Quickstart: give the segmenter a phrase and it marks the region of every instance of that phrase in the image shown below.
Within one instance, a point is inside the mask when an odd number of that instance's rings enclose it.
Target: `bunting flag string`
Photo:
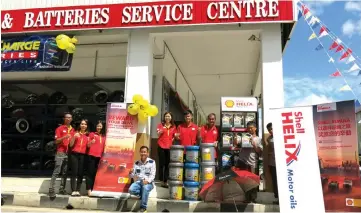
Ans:
[[[307,41],[317,39],[319,43],[315,49],[317,51],[321,50],[323,49],[329,58],[328,62],[334,65],[336,71],[329,76],[332,77],[342,77],[345,84],[338,91],[351,91],[358,101],[359,94],[361,97],[361,94],[355,93],[355,88],[353,89],[347,80],[345,74],[358,77],[361,75],[361,60],[355,56],[351,48],[350,48],[329,29],[318,17],[314,15],[306,5],[300,1],[298,3],[299,17],[303,17],[312,32]],[[325,46],[326,38],[331,38],[331,43],[329,48],[324,48],[329,45]],[[349,68],[343,69],[339,69],[337,65],[339,65],[342,63]],[[339,59],[335,64],[335,58]],[[358,87],[360,87],[361,83],[358,83]],[[356,77],[350,77],[354,80]]]

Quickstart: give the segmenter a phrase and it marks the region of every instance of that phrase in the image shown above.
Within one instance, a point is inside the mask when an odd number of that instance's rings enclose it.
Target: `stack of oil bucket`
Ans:
[[[201,160],[202,158],[201,167],[201,186],[205,185],[208,181],[212,180],[215,176],[216,170],[216,163],[215,158],[216,152],[215,148],[214,143],[201,143],[201,147],[200,145],[201,151]]]
[[[184,200],[194,201],[198,200],[199,185],[199,150],[199,146],[187,146],[185,149],[184,146],[178,145],[172,145],[170,151],[169,177],[168,181],[170,194],[170,199],[175,200],[183,200],[183,186],[184,188]],[[184,157],[184,151],[186,151],[186,156],[184,160]]]

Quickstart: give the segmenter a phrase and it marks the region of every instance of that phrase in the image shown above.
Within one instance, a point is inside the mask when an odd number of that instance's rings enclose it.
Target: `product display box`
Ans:
[[[256,119],[256,113],[251,113],[239,112],[235,113],[223,112],[222,115],[222,127],[227,128],[233,128],[231,127],[238,128],[246,128],[248,122],[253,121]]]

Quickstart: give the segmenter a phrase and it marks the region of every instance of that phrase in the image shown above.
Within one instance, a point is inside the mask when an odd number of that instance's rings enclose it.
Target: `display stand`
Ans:
[[[220,133],[218,151],[219,155],[218,162],[219,168],[219,172],[222,172],[227,169],[231,168],[232,164],[231,162],[229,166],[224,163],[227,162],[227,157],[233,156],[242,149],[251,149],[253,148],[249,140],[249,136],[247,132],[247,122],[254,121],[257,125],[258,129],[258,102],[257,98],[251,97],[221,97],[220,118],[221,116],[220,125]],[[230,162],[233,160],[229,159],[228,161]]]

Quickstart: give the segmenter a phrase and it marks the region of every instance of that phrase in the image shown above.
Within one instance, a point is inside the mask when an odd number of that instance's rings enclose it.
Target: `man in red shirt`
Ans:
[[[213,113],[212,113],[208,115],[207,120],[208,121],[207,124],[199,128],[199,136],[201,143],[214,143],[215,149],[215,158],[217,158],[217,154],[216,150],[218,138],[218,130],[215,124],[216,120],[216,115]]]
[[[71,138],[74,134],[74,130],[71,125],[72,120],[72,116],[70,113],[66,112],[65,114],[64,112],[64,124],[58,127],[55,131],[55,143],[57,147],[57,149],[55,157],[55,165],[54,169],[50,183],[49,192],[49,197],[53,198],[56,196],[54,188],[56,179],[61,173],[62,175],[61,183],[60,185],[59,194],[67,194],[65,190],[66,181],[67,177],[68,155],[68,146]]]
[[[192,112],[191,110],[187,110],[184,114],[185,121],[184,123],[179,125],[177,129],[177,133],[175,134],[175,138],[180,141],[180,144],[186,147],[187,146],[193,146],[197,144],[198,126],[192,122],[193,116]]]

